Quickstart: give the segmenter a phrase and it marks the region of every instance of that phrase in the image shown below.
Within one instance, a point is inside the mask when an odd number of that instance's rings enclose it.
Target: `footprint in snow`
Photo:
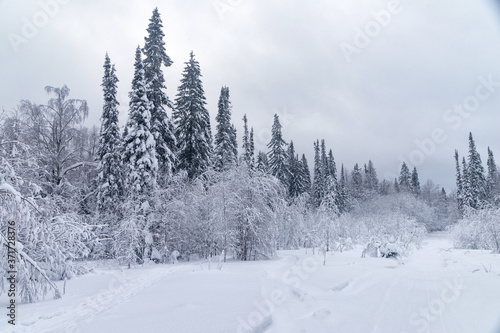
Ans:
[[[318,320],[323,320],[330,316],[331,314],[332,313],[328,310],[326,309],[322,309],[313,313],[313,317]]]
[[[348,281],[344,281],[346,282],[343,282],[337,285],[332,288],[332,291],[337,292],[339,292],[346,288],[348,285],[349,287],[350,282]]]

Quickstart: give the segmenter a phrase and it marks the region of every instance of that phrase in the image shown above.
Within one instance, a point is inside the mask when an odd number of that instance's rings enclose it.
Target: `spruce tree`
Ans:
[[[457,199],[457,203],[459,215],[462,216],[463,212],[464,200],[464,190],[462,173],[460,167],[459,155],[457,150],[455,150],[455,155],[454,155],[456,166],[456,177],[457,195],[456,193]]]
[[[242,142],[243,153],[242,158],[245,163],[250,167],[251,165],[251,143],[250,134],[248,128],[248,122],[246,114],[243,117],[244,128]]]
[[[135,69],[132,84],[132,90],[129,95],[130,99],[129,106],[128,133],[124,140],[124,161],[127,191],[128,196],[134,200],[139,200],[144,202],[155,189],[158,169],[158,165],[155,148],[155,138],[151,131],[151,110],[153,105],[148,99],[146,94],[147,90],[144,75],[144,69],[141,57],[141,50],[137,47],[135,59]]]
[[[288,189],[288,198],[294,198],[298,196],[302,193],[303,184],[303,176],[302,171],[303,171],[301,163],[295,153],[293,141],[290,141],[287,151],[287,163],[286,161],[288,172],[288,177],[287,181]]]
[[[98,166],[97,193],[98,209],[100,213],[104,215],[115,211],[116,207],[116,202],[119,201],[123,191],[123,187],[121,169],[121,138],[118,120],[119,112],[117,108],[119,104],[116,97],[118,79],[115,73],[115,67],[111,63],[110,58],[106,52],[104,67],[104,74],[102,83],[104,99],[103,110],[101,118],[101,125],[98,150],[97,151]]]
[[[199,63],[195,60],[193,52],[191,52],[189,61],[185,63],[185,67],[175,102],[175,109],[173,115],[175,126],[175,133],[177,140],[177,169],[186,170],[189,178],[192,179],[197,177],[207,170],[210,165],[212,153],[212,138],[210,126],[210,119],[208,111],[205,106],[206,104]]]
[[[361,169],[357,163],[356,163],[353,170],[351,178],[351,192],[353,197],[357,199],[364,199],[364,195],[363,178]]]
[[[416,167],[414,167],[414,168],[411,175],[410,190],[411,193],[416,197],[420,195],[421,194],[421,190],[420,185],[419,178]]]
[[[469,206],[475,209],[478,209],[486,199],[486,181],[482,164],[480,156],[476,149],[474,141],[471,132],[469,135],[469,144],[468,167],[468,189],[470,193]]]
[[[256,169],[261,172],[265,173],[269,173],[269,166],[267,154],[263,152],[259,151],[259,152],[257,155]]]
[[[318,208],[321,204],[322,200],[324,196],[324,184],[323,169],[321,161],[320,148],[319,139],[314,144],[314,161],[313,178],[312,191],[312,195],[311,199],[313,207]]]
[[[411,187],[411,175],[408,167],[406,163],[404,162],[402,163],[399,179],[399,188],[400,190],[405,192],[409,192]]]
[[[337,193],[338,193],[337,200],[337,206],[340,214],[347,212],[348,210],[348,203],[347,182],[345,169],[343,165],[344,164],[341,165],[340,180],[339,178]]]
[[[302,176],[302,184],[301,193],[306,193],[310,192],[311,188],[311,176],[307,160],[305,154],[302,154],[301,162]]]
[[[236,131],[235,127],[231,123],[231,103],[229,97],[229,88],[224,86],[221,89],[218,105],[218,112],[216,118],[217,124],[215,137],[214,160],[214,165],[216,170],[223,171],[227,170],[237,165],[237,152]]]
[[[155,8],[147,29],[148,35],[145,39],[145,44],[143,51],[145,56],[144,61],[144,77],[147,97],[151,105],[151,132],[155,139],[155,148],[158,161],[160,178],[161,183],[166,183],[170,177],[174,166],[175,158],[176,139],[174,133],[174,127],[172,122],[169,118],[165,107],[174,108],[171,102],[164,91],[166,89],[164,76],[162,69],[162,65],[168,67],[172,65],[172,61],[166,53],[163,38],[164,37],[162,21],[157,8]]]
[[[377,174],[372,161],[370,159],[367,166],[366,164],[365,167],[365,188],[367,192],[369,195],[373,195],[377,193],[378,189],[378,181]]]
[[[467,163],[464,156],[463,156],[462,161],[462,178],[463,198],[463,202],[464,208],[469,207],[473,207],[474,203],[474,198],[471,190],[470,189],[470,183],[469,172]]]
[[[289,176],[289,171],[287,165],[287,154],[285,149],[288,144],[283,140],[282,133],[282,127],[279,121],[279,117],[276,113],[274,116],[274,121],[272,127],[271,140],[267,146],[269,149],[268,155],[269,159],[269,166],[271,174],[280,180],[282,184],[287,185],[287,181]]]
[[[499,193],[500,187],[498,170],[495,162],[493,153],[489,147],[488,147],[487,174],[486,182],[487,184],[487,192],[486,194],[487,198],[490,202],[494,202],[496,197]]]

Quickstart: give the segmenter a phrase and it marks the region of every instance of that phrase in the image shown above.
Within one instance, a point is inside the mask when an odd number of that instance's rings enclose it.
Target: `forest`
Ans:
[[[172,64],[164,45],[164,34],[160,13],[155,9],[149,22],[144,44],[135,50],[134,76],[130,86],[127,123],[121,126],[119,120],[117,89],[119,80],[110,56],[104,55],[102,85],[103,103],[100,127],[85,127],[89,109],[85,99],[74,99],[69,87],[44,87],[48,97],[45,105],[22,100],[14,110],[3,110],[0,116],[0,258],[7,258],[13,252],[16,258],[20,299],[24,302],[37,302],[49,294],[61,298],[61,292],[53,281],[67,280],[88,272],[87,261],[112,260],[126,267],[149,264],[170,264],[177,260],[188,261],[218,257],[227,260],[251,261],[274,259],[278,250],[308,248],[323,254],[334,251],[340,252],[362,246],[362,256],[386,257],[393,256],[404,257],[420,246],[427,233],[449,229],[456,247],[471,249],[487,249],[500,254],[500,176],[492,151],[488,149],[485,169],[471,133],[468,152],[462,157],[455,151],[456,189],[448,193],[432,181],[420,182],[418,170],[403,163],[397,179],[379,179],[374,162],[370,160],[349,167],[335,160],[333,150],[320,138],[310,145],[315,159],[309,162],[305,154],[295,151],[293,140],[286,141],[279,117],[275,115],[267,151],[255,151],[252,118],[245,115],[242,129],[234,125],[229,87],[221,86],[214,126],[211,122],[202,81],[201,67],[192,51],[186,62],[174,99],[167,97],[163,71]],[[1,259],[0,293],[5,292],[9,260]],[[16,231],[15,248],[9,245],[9,227],[13,221]]]

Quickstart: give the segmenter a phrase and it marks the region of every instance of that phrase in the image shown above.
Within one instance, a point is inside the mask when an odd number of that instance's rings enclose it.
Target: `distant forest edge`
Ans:
[[[45,87],[49,97],[47,104],[39,105],[24,99],[14,111],[1,113],[0,122],[0,250],[1,264],[0,293],[5,291],[10,264],[7,258],[14,253],[20,299],[26,303],[42,299],[50,289],[56,298],[62,295],[53,281],[69,279],[88,272],[88,260],[108,259],[128,267],[146,263],[167,264],[177,260],[192,260],[217,256],[220,261],[274,259],[277,250],[310,247],[323,253],[360,247],[360,256],[404,257],[419,247],[427,232],[450,229],[456,247],[500,251],[500,178],[492,151],[488,149],[487,170],[483,167],[471,133],[467,159],[455,152],[457,190],[449,194],[429,180],[421,186],[417,169],[402,163],[399,178],[379,181],[373,161],[349,169],[342,164],[338,168],[332,149],[328,149],[324,140],[315,141],[312,175],[305,155],[296,153],[293,142],[284,142],[279,116],[275,115],[267,152],[255,152],[254,133],[245,114],[242,141],[238,142],[232,112],[229,87],[221,87],[214,136],[207,108],[200,66],[193,52],[189,55],[174,101],[167,96],[163,70],[173,64],[165,49],[160,13],[155,9],[148,25],[144,45],[135,50],[134,74],[129,95],[128,119],[123,129],[118,124],[117,75],[109,55],[105,55],[102,84],[103,105],[100,129],[83,127],[83,123],[89,114],[86,100],[70,98],[69,87]]]

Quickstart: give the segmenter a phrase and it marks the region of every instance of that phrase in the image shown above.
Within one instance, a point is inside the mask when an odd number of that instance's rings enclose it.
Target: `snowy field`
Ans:
[[[373,258],[360,258],[361,249],[327,255],[325,267],[322,255],[309,250],[285,251],[279,252],[279,259],[271,261],[245,262],[236,261],[226,262],[219,271],[217,260],[149,266],[131,269],[96,268],[93,272],[67,282],[65,296],[59,300],[48,299],[37,303],[19,305],[16,330],[3,319],[0,323],[0,332],[119,332],[220,333],[225,332],[296,333],[411,333],[415,332],[450,333],[500,333],[500,256],[484,251],[452,250],[446,233],[434,233],[429,236],[422,248],[398,263],[395,259]],[[5,293],[0,299],[0,306],[5,312],[7,300]]]

